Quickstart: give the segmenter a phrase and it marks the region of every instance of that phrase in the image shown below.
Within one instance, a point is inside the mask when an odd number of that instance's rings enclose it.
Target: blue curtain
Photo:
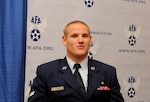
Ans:
[[[23,102],[24,94],[24,84],[25,66],[25,59],[26,33],[26,29],[27,9],[27,0],[0,0],[0,102]]]

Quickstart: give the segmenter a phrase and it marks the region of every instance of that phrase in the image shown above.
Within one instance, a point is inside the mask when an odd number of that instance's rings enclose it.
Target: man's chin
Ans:
[[[87,57],[88,54],[86,53],[80,53],[76,55],[79,57]]]

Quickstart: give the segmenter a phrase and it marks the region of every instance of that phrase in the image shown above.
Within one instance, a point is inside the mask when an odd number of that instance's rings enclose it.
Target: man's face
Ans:
[[[67,51],[67,55],[71,58],[78,57],[85,58],[87,56],[88,52],[92,39],[91,34],[90,36],[88,27],[81,23],[75,23],[70,25],[69,25],[67,29],[67,33],[68,32],[66,36],[65,34],[62,38],[62,41],[64,45],[65,47],[66,45]]]

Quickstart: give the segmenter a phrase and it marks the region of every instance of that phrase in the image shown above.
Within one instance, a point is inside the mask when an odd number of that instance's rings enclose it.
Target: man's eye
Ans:
[[[90,35],[84,34],[83,37],[88,37]]]
[[[72,37],[77,37],[77,35],[75,34],[73,35],[70,36]]]

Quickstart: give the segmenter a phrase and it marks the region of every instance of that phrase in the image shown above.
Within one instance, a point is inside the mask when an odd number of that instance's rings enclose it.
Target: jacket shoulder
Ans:
[[[101,69],[108,70],[115,70],[117,69],[113,66],[109,64],[107,64],[103,62],[96,60],[93,59],[92,61],[93,65],[101,70]]]
[[[41,70],[39,71],[44,70],[44,71],[51,70],[55,70],[59,68],[60,64],[64,59],[58,59],[56,60],[55,60],[45,63],[42,64],[37,67],[37,70]]]

